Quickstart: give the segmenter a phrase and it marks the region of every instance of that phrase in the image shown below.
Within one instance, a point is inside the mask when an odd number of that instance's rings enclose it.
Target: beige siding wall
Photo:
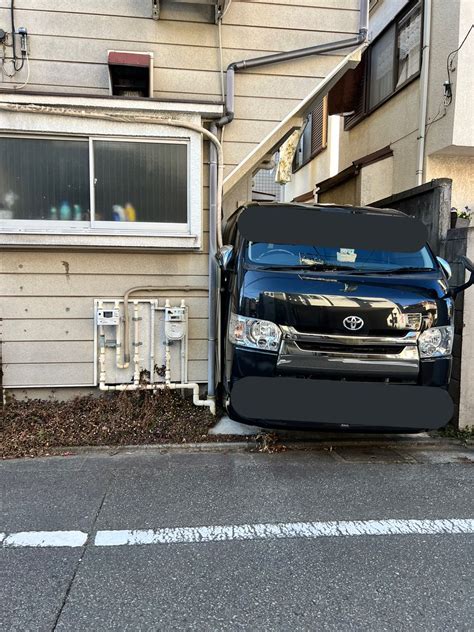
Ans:
[[[205,286],[207,282],[207,256],[205,252],[198,254],[138,254],[119,252],[92,253],[59,251],[8,251],[2,255],[3,358],[5,386],[93,385],[94,334],[93,319],[93,298],[120,298],[128,288],[140,285],[186,285]],[[190,354],[189,375],[191,380],[206,381],[207,369],[207,296],[205,292],[183,292],[176,291],[155,294],[168,297],[177,304],[184,297],[189,307],[190,325]]]
[[[16,25],[26,26],[30,34],[31,71],[29,85],[31,90],[104,95],[108,93],[107,53],[108,49],[154,52],[154,96],[158,98],[208,100],[220,101],[221,97],[217,25],[207,22],[209,14],[207,8],[189,4],[168,4],[165,0],[160,20],[151,20],[151,0],[127,0],[105,3],[101,0],[16,0]],[[294,0],[290,2],[250,0],[234,0],[225,18],[222,30],[224,69],[232,61],[341,39],[358,32],[358,0]],[[236,120],[228,129],[226,136],[226,156],[227,172],[239,163],[270,130],[279,121],[332,69],[340,57],[324,56],[239,73],[236,82]],[[9,0],[0,0],[0,27],[10,31]],[[20,84],[27,78],[23,71],[14,78]],[[4,77],[3,87],[11,81]]]
[[[205,143],[203,175],[203,247],[200,251],[164,252],[157,249],[142,253],[133,252],[125,247],[111,251],[68,249],[8,249],[2,253],[0,289],[4,322],[3,349],[6,386],[70,386],[91,384],[93,377],[93,299],[103,297],[119,298],[130,286],[156,284],[206,286],[207,282],[208,206],[207,170],[208,149]],[[16,26],[26,26],[29,32],[30,62],[29,84],[25,91],[102,96],[108,94],[107,50],[154,52],[154,98],[220,102],[221,91],[217,26],[208,21],[209,11],[192,5],[172,5],[164,0],[161,20],[151,20],[151,0],[81,0],[16,0]],[[224,67],[236,60],[345,38],[357,32],[359,0],[234,0],[222,29]],[[339,61],[341,57],[325,56],[239,73],[236,78],[235,121],[226,129],[225,160],[227,172],[240,162],[314,87]],[[205,382],[207,378],[207,295],[203,293],[185,297],[190,309],[191,329],[189,376],[191,380]],[[39,127],[31,118],[8,115],[0,130],[10,130],[12,120],[16,128],[26,132]],[[0,27],[10,32],[10,0],[0,0]],[[26,81],[26,71],[21,71],[12,80],[3,75],[0,87],[4,90]],[[100,133],[99,128],[91,122],[91,133]],[[70,120],[70,129],[75,130],[76,121]],[[134,136],[134,129],[127,129],[126,134]],[[52,132],[58,124],[52,119]],[[184,296],[176,291],[176,300]]]

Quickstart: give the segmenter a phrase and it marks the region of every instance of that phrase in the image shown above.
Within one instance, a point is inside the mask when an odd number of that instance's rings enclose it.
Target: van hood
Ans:
[[[364,336],[402,336],[408,331],[436,325],[440,326],[450,324],[453,306],[451,299],[444,298],[447,287],[444,277],[437,271],[423,273],[383,276],[378,274],[362,275],[352,275],[344,273],[322,273],[294,271],[277,271],[250,269],[244,271],[237,310],[242,315],[268,320],[280,325],[293,326],[298,332],[337,334]]]

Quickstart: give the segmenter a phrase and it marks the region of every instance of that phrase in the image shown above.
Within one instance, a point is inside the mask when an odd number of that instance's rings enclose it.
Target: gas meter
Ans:
[[[182,306],[180,307],[172,307],[166,306],[165,311],[165,335],[168,340],[180,340],[186,335],[186,308]]]
[[[97,321],[97,325],[109,325],[116,326],[120,324],[120,308],[104,309],[98,307],[96,315]]]

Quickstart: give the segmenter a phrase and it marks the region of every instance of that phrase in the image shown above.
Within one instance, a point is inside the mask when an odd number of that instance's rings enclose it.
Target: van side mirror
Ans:
[[[216,252],[216,257],[218,264],[223,271],[227,270],[233,258],[234,251],[234,247],[230,245],[224,245]]]
[[[452,277],[452,271],[451,267],[447,261],[441,257],[437,256],[436,258],[440,266],[445,273],[448,280]]]
[[[467,282],[459,286],[454,287],[449,290],[447,295],[454,298],[460,293],[472,286],[474,283],[474,263],[469,259],[465,256],[461,256],[460,259],[461,262],[464,263],[465,268],[470,272],[470,276]]]

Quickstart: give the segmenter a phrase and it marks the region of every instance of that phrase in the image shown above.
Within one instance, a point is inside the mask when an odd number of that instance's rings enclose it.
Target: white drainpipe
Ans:
[[[428,93],[429,70],[430,58],[431,20],[432,0],[425,0],[424,4],[423,19],[423,37],[422,60],[420,84],[420,96],[419,115],[418,136],[417,159],[416,180],[417,186],[422,185],[425,179],[425,150],[426,128],[427,115]]]

